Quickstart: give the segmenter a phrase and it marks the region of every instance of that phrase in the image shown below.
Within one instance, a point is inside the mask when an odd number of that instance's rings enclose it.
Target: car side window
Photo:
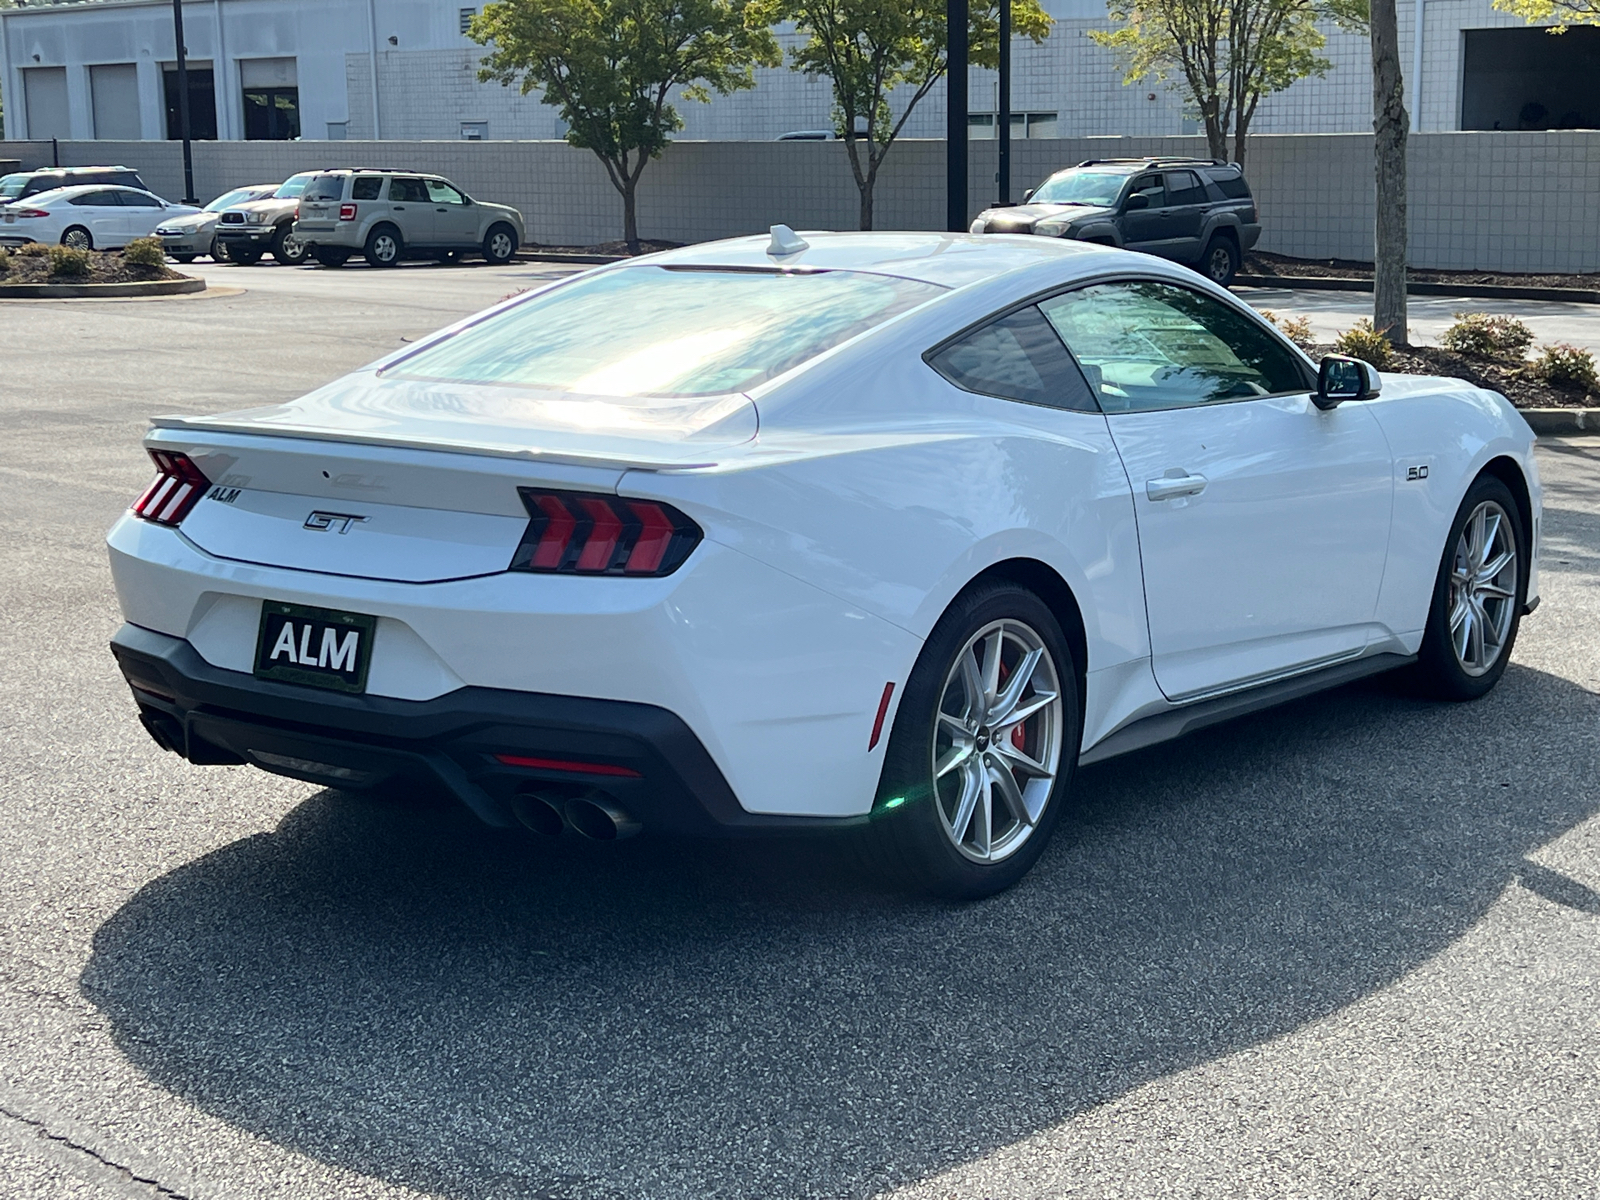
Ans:
[[[147,193],[131,191],[113,193],[122,206],[137,208],[152,208],[161,206],[157,199]]]
[[[389,198],[391,202],[414,203],[428,203],[427,191],[420,178],[394,177],[390,179]]]
[[[425,180],[429,201],[438,204],[450,204],[459,206],[464,204],[464,196],[459,191],[449,184],[436,180]]]
[[[1147,208],[1158,208],[1166,205],[1166,194],[1162,176],[1158,174],[1142,176],[1134,182],[1129,194],[1146,196]]]
[[[71,199],[69,203],[75,206],[94,207],[115,207],[119,204],[115,192],[103,191],[85,193]]]
[[[381,191],[383,180],[381,176],[358,176],[353,181],[351,187],[351,200],[378,200]]]
[[[1252,318],[1215,299],[1180,286],[1156,281],[1132,280],[1090,286],[1044,300],[1039,307],[1082,365],[1106,413],[1169,409],[1311,390],[1304,364],[1282,342]]]
[[[928,356],[926,361],[948,381],[965,390],[1006,399],[1078,411],[1097,411],[1094,395],[1056,333],[1037,308],[1032,305],[1007,314],[965,334]]]
[[[1206,191],[1195,174],[1188,171],[1175,171],[1166,173],[1166,184],[1168,192],[1168,204],[1173,207],[1205,203],[1207,199]]]

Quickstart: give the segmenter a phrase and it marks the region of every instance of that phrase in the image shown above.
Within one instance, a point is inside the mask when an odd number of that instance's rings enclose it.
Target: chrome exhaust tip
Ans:
[[[594,840],[608,841],[621,840],[638,834],[643,827],[604,792],[592,791],[566,801],[565,814],[567,822],[579,833]]]
[[[541,836],[556,837],[562,833],[565,822],[562,809],[562,798],[537,792],[519,793],[512,798],[511,807],[513,814],[526,829]]]

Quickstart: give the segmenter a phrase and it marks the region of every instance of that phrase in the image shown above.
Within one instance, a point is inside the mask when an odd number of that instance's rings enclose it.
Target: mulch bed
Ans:
[[[1486,286],[1558,288],[1600,290],[1600,274],[1528,274],[1478,271],[1410,269],[1407,277],[1411,282]],[[1370,280],[1373,275],[1373,263],[1338,259],[1311,260],[1258,251],[1245,255],[1241,273],[1253,275],[1312,278],[1354,278]]]
[[[1512,363],[1463,354],[1438,347],[1412,346],[1402,349],[1395,349],[1382,369],[1387,372],[1420,374],[1459,378],[1475,385],[1500,392],[1517,408],[1585,408],[1600,405],[1600,397],[1577,389],[1555,387],[1528,374],[1525,368]],[[1308,352],[1314,360],[1324,355],[1338,352],[1334,345],[1316,345]]]
[[[153,267],[126,263],[119,252],[90,251],[90,273],[85,276],[53,276],[49,274],[50,262],[47,256],[20,254],[11,249],[9,255],[9,270],[0,275],[0,284],[73,284],[137,283],[188,278],[166,266]]]
[[[535,243],[524,243],[523,249],[544,253],[625,256],[629,254],[626,241],[618,240],[585,246],[567,245],[546,245]],[[641,239],[639,254],[648,254],[682,247],[683,243],[655,240]]]

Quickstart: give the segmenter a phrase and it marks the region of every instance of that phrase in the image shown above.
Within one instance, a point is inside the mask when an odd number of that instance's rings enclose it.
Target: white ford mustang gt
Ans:
[[[246,763],[318,784],[360,789],[431,776],[491,824],[601,836],[855,826],[889,872],[944,896],[975,897],[1010,885],[1036,860],[1059,817],[1076,768],[1263,706],[1399,666],[1439,698],[1479,697],[1504,673],[1522,616],[1536,604],[1540,495],[1529,427],[1502,397],[1455,380],[1385,376],[1352,359],[1309,360],[1250,309],[1184,267],[1105,247],[1035,237],[790,233],[772,235],[702,245],[602,268],[514,298],[291,403],[216,416],[157,418],[145,442],[160,474],[108,536],[124,624],[111,644],[149,732],[196,764]]]

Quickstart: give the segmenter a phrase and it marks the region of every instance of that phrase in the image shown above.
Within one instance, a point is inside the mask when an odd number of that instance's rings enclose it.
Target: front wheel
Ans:
[[[516,235],[509,225],[497,224],[488,231],[482,246],[483,257],[492,265],[502,265],[510,261],[517,248]]]
[[[1423,691],[1445,701],[1477,699],[1493,688],[1506,669],[1518,632],[1527,584],[1528,547],[1516,500],[1501,479],[1481,475],[1468,491],[1450,527],[1415,672]]]
[[[1218,234],[1212,237],[1205,248],[1202,258],[1202,269],[1205,275],[1220,286],[1226,287],[1231,285],[1237,272],[1240,260],[1239,249],[1230,237]]]
[[[285,265],[298,265],[304,262],[308,255],[308,248],[306,244],[294,236],[291,225],[286,224],[278,228],[271,243],[271,252],[276,262]]]
[[[1075,664],[1055,616],[1037,595],[1015,584],[999,583],[977,588],[961,596],[934,629],[908,681],[887,750],[878,799],[865,836],[873,865],[906,885],[949,899],[977,899],[1009,888],[1025,874],[1041,854],[1060,817],[1076,763],[1081,728]]]

